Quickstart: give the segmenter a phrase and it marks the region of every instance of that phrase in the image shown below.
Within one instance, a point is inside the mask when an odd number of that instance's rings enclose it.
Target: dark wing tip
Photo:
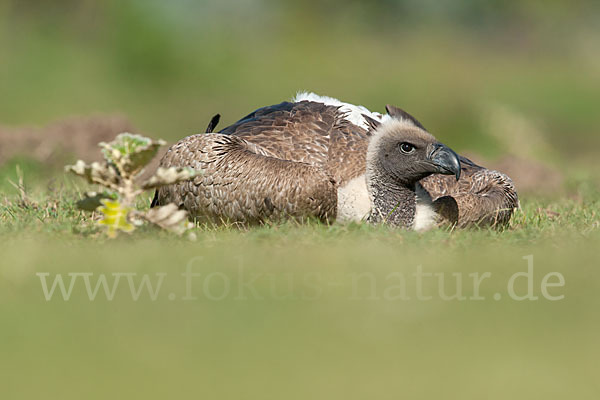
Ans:
[[[205,132],[208,133],[212,133],[218,124],[220,120],[220,114],[215,114],[211,119],[207,127]]]
[[[363,117],[367,122],[369,126],[369,132],[373,131],[379,127],[381,123],[376,120],[365,114],[362,114]]]

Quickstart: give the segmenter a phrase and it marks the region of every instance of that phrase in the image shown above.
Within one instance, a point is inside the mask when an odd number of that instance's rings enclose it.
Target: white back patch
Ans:
[[[342,187],[338,188],[337,199],[337,216],[336,221],[341,223],[350,222],[358,222],[364,220],[369,214],[371,210],[371,202],[367,187],[365,175],[364,174],[353,179]]]
[[[391,119],[390,115],[372,112],[363,106],[346,103],[334,98],[325,96],[320,96],[311,92],[298,92],[292,100],[293,102],[308,101],[321,103],[327,105],[340,107],[340,111],[347,113],[347,115],[345,119],[354,124],[368,130],[370,126],[367,121],[363,116],[364,114],[379,122],[384,122]]]
[[[416,202],[416,207],[413,225],[413,229],[416,231],[424,231],[430,229],[435,225],[437,218],[437,214],[434,209],[432,203],[432,199],[429,193],[422,187],[420,183],[415,184]]]

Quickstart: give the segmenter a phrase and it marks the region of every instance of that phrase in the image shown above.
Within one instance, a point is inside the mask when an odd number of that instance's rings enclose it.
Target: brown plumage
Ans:
[[[243,138],[261,147],[276,157],[297,162],[302,162],[317,166],[329,172],[342,187],[347,181],[364,173],[366,152],[368,145],[368,138],[372,135],[372,131],[356,126],[344,118],[345,114],[336,107],[314,102],[302,102],[296,103],[284,102],[277,105],[265,107],[257,110],[234,124],[220,131],[220,133]]]
[[[170,149],[161,162],[162,166],[188,166],[202,170],[203,174],[192,181],[161,189],[157,194],[157,204],[175,202],[199,218],[214,221],[223,220],[253,223],[274,219],[314,217],[331,222],[337,215],[339,189],[351,186],[354,181],[362,182],[367,168],[367,151],[384,118],[377,114],[363,115],[365,123],[361,127],[348,116],[349,111],[343,107],[312,101],[293,102],[285,102],[259,109],[216,134],[195,135],[184,139]],[[419,182],[413,182],[407,193],[395,198],[407,204],[407,216],[398,217],[396,225],[415,226],[415,204],[420,200],[414,195],[422,186],[431,197],[433,207],[439,215],[460,226],[501,224],[507,222],[518,202],[512,181],[503,174],[480,167],[461,157],[461,177],[458,181],[452,176],[439,174],[440,170],[424,170]],[[423,126],[409,114],[389,105],[387,110],[392,119],[403,122],[392,135],[395,140],[400,137],[427,136]],[[383,215],[380,209],[386,209],[387,204],[374,205],[373,185],[367,184],[372,209],[379,207],[379,218],[371,211],[367,219],[373,222],[382,222],[395,215]],[[430,149],[436,140],[430,134],[422,145]],[[395,194],[385,194],[385,202],[393,201]],[[378,185],[385,189],[396,184],[392,179],[389,184]],[[414,167],[404,164],[404,170]]]
[[[272,220],[291,218],[302,219],[306,217],[314,217],[324,221],[334,220],[336,209],[336,188],[334,180],[325,172],[319,168],[305,163],[299,163],[269,156],[268,152],[238,137],[208,133],[188,137],[173,146],[161,160],[161,167],[180,166],[191,167],[203,173],[189,181],[161,188],[157,193],[158,204],[172,202],[184,208],[202,222],[236,222],[251,224]],[[302,182],[303,184],[293,185],[289,182]]]
[[[511,179],[503,173],[481,167],[464,157],[460,157],[462,173],[461,178],[457,181],[444,175],[437,174],[424,178],[420,183],[431,195],[439,213],[452,223],[456,223],[458,227],[478,226],[482,227],[489,226],[505,226],[509,221],[514,211],[519,205],[516,189]]]

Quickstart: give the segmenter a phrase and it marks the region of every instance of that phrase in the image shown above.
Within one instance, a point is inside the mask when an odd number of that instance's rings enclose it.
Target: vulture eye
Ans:
[[[415,151],[415,146],[411,144],[406,142],[402,142],[400,145],[400,148],[403,153],[408,154],[409,154]]]

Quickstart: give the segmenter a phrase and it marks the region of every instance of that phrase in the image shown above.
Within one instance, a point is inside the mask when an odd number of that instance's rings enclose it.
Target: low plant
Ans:
[[[155,141],[141,135],[122,133],[109,143],[99,142],[104,161],[88,164],[80,159],[73,165],[66,166],[64,170],[85,179],[89,183],[100,186],[101,190],[87,193],[77,203],[78,208],[92,212],[98,212],[102,217],[97,223],[106,229],[107,235],[112,238],[116,237],[119,231],[129,233],[145,223],[150,223],[181,235],[194,225],[188,221],[187,211],[179,210],[175,204],[169,204],[144,211],[135,208],[137,200],[145,191],[187,180],[197,175],[196,171],[190,168],[173,167],[169,168],[158,168],[150,178],[142,179],[141,175],[152,159],[156,156],[158,149],[167,143],[161,140]]]

